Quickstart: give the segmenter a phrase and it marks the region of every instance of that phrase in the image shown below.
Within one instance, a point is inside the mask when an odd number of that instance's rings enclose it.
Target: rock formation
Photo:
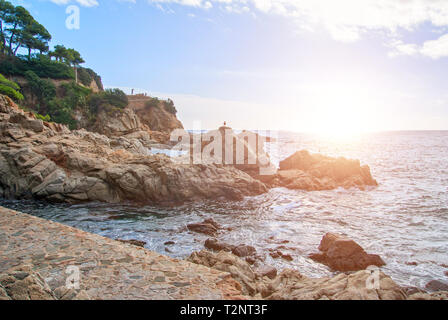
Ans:
[[[166,155],[151,155],[140,139],[125,136],[111,138],[83,130],[71,131],[63,126],[38,121],[33,115],[24,113],[8,97],[0,96],[0,196],[8,198],[30,198],[69,202],[90,201],[119,202],[128,200],[148,203],[173,202],[181,202],[207,198],[212,199],[221,198],[241,200],[244,196],[260,194],[267,191],[266,186],[243,172],[234,168],[215,165],[192,165],[175,163]]]
[[[356,271],[365,269],[370,266],[376,266],[380,267],[386,264],[378,255],[372,254],[367,254],[362,247],[358,245],[355,241],[344,236],[332,233],[326,233],[322,239],[319,247],[320,253],[311,254],[309,257],[316,261],[324,264],[337,271]]]
[[[183,129],[183,125],[176,117],[176,115],[168,111],[164,106],[165,101],[161,100],[156,100],[151,97],[146,96],[142,95],[135,95],[133,96],[129,96],[129,104],[127,108],[134,111],[140,119],[142,124],[148,126],[151,131],[155,131],[165,133],[170,133],[175,129]],[[155,100],[154,105],[148,107],[148,102]]]
[[[359,271],[350,275],[340,274],[332,278],[320,278],[316,279],[305,277],[296,270],[286,269],[279,274],[271,268],[265,272],[256,272],[248,263],[228,252],[222,251],[217,253],[204,250],[192,254],[188,259],[189,261],[222,271],[229,272],[233,278],[241,284],[243,294],[248,295],[257,299],[284,300],[377,300],[403,300],[407,298],[405,292],[390,277],[379,271],[374,280],[371,272],[367,270]],[[370,285],[374,281],[378,282]]]
[[[371,176],[370,169],[367,165],[361,166],[359,160],[351,160],[343,158],[334,158],[316,154],[311,154],[307,151],[303,150],[295,153],[286,159],[280,162],[280,168],[276,175],[257,177],[262,181],[273,187],[286,187],[290,189],[298,189],[310,191],[315,190],[330,190],[340,187],[347,188],[356,187],[363,189],[367,186],[377,186],[378,184]]]

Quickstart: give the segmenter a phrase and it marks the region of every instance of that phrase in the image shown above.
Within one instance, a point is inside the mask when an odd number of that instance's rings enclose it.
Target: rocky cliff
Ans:
[[[171,133],[175,129],[183,129],[183,125],[177,118],[175,112],[167,108],[167,101],[162,100],[142,95],[134,95],[132,96],[128,96],[129,104],[127,108],[133,110],[137,114],[140,119],[142,124],[147,125],[150,130],[166,133]]]

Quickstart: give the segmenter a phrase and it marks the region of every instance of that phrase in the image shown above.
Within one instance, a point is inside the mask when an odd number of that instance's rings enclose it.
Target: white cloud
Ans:
[[[426,41],[420,46],[416,44],[408,44],[398,40],[391,43],[390,47],[394,48],[388,55],[392,57],[400,56],[404,55],[411,56],[419,55],[429,57],[435,60],[444,57],[448,57],[448,33],[436,39]]]
[[[97,0],[49,0],[52,2],[59,5],[66,5],[72,2],[75,2],[82,6],[87,7],[91,7],[98,6],[99,4]]]
[[[435,40],[426,41],[420,50],[421,54],[432,58],[435,59],[448,56],[448,34],[446,34]]]
[[[427,21],[436,27],[448,26],[448,0],[442,0],[147,0],[154,3],[173,3],[201,8],[209,7],[208,3],[216,5],[229,12],[241,12],[241,8],[252,11],[260,11],[267,14],[274,14],[291,18],[298,23],[301,29],[307,30],[319,28],[325,28],[335,40],[346,41],[355,41],[362,37],[363,33],[370,30],[379,30],[394,34],[399,28],[413,30]]]

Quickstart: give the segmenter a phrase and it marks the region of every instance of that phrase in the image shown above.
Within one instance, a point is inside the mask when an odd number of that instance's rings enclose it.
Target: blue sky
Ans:
[[[448,1],[441,0],[200,0],[25,0],[11,2],[26,6],[31,12],[53,35],[52,45],[61,43],[79,50],[89,66],[102,76],[104,84],[109,87],[132,88],[162,97],[172,97],[179,111],[179,117],[189,129],[195,121],[200,121],[203,128],[214,128],[225,120],[236,128],[267,128],[300,131],[327,131],[331,132],[375,130],[387,130],[448,129],[448,92],[447,88],[448,46]],[[80,7],[80,30],[66,29],[66,9],[70,4]]]

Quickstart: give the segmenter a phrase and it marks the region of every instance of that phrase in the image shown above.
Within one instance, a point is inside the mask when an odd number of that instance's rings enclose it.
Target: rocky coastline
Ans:
[[[172,146],[166,144],[166,132],[154,133],[131,108],[117,113],[99,115],[93,128],[96,132],[83,129],[71,131],[63,125],[45,122],[22,110],[8,97],[0,95],[0,196],[11,199],[34,199],[73,203],[87,201],[117,202],[130,201],[145,203],[179,203],[198,200],[223,198],[233,200],[239,200],[246,196],[258,195],[267,192],[269,188],[282,186],[293,189],[313,190],[373,186],[378,185],[371,176],[369,166],[360,166],[359,161],[330,158],[301,151],[280,163],[280,169],[269,174],[259,175],[260,169],[271,166],[269,157],[257,143],[257,148],[246,143],[243,136],[231,132],[231,143],[242,142],[246,157],[242,163],[180,161],[163,154],[151,154],[151,148],[164,148],[169,151]],[[254,155],[255,163],[247,163],[249,155]],[[208,144],[202,144],[203,151]],[[178,126],[177,122],[169,128]]]
[[[208,241],[208,249],[193,253],[185,260],[173,259],[142,248],[139,243],[116,241],[56,223],[0,207],[0,300],[36,300],[177,299],[203,300],[207,299],[260,300],[448,300],[448,292],[438,288],[429,292],[414,288],[402,288],[379,269],[362,269],[350,272],[343,272],[333,277],[319,278],[309,278],[292,269],[278,271],[272,267],[264,265],[250,246],[218,246],[217,241]],[[352,249],[354,243],[344,238],[342,248],[346,251]],[[244,257],[254,256],[257,262],[251,265]],[[357,250],[352,251],[352,255],[358,254]]]
[[[343,188],[358,188],[362,190],[379,185],[366,165],[362,166],[359,161],[313,154],[302,149],[280,162],[279,168],[261,175],[263,169],[272,169],[268,154],[262,148],[266,140],[255,134],[256,146],[247,143],[247,131],[238,134],[226,127],[207,133],[207,137],[223,137],[221,147],[232,146],[231,160],[235,159],[238,142],[243,145],[243,162],[216,161],[216,148],[211,155],[212,162],[196,163],[193,157],[174,157],[153,153],[153,149],[172,150],[174,143],[170,137],[172,130],[183,130],[182,124],[173,116],[153,109],[149,116],[139,99],[130,100],[130,106],[119,112],[99,114],[94,125],[87,129],[69,130],[66,126],[43,121],[19,108],[10,98],[0,94],[0,197],[11,199],[28,199],[72,203],[96,201],[111,203],[127,201],[144,204],[171,205],[206,199],[240,200],[247,196],[261,195],[272,188],[280,187],[310,191]],[[141,248],[145,243],[131,240],[114,241],[27,215],[0,208],[0,234],[2,259],[0,263],[0,299],[154,299],[158,298],[225,299],[384,299],[393,300],[416,299],[447,299],[448,295],[443,286],[432,285],[433,292],[425,292],[420,289],[401,287],[379,269],[385,262],[377,255],[365,252],[355,241],[343,235],[333,234],[324,235],[318,252],[309,257],[340,273],[333,278],[310,279],[292,269],[278,270],[264,263],[264,254],[268,254],[273,258],[291,261],[295,258],[280,248],[262,254],[249,245],[221,243],[216,237],[220,232],[231,231],[209,219],[185,226],[189,231],[206,234],[211,237],[204,243],[205,249],[191,254],[187,261],[168,258]],[[62,267],[72,263],[91,266],[81,271],[89,279],[80,290],[65,290],[61,282]],[[34,241],[39,241],[45,249],[41,253],[24,249],[25,256],[10,253],[16,249]],[[200,152],[205,152],[216,140],[201,141]],[[118,270],[132,261],[131,273],[124,275]],[[97,283],[104,272],[112,277],[109,283]],[[123,289],[119,295],[109,288],[118,285]],[[189,142],[198,138],[194,134],[186,133]],[[201,280],[188,275],[191,267]],[[75,257],[67,248],[71,248],[79,256]],[[132,289],[129,283],[139,283]],[[153,294],[158,290],[162,290],[163,294]]]

